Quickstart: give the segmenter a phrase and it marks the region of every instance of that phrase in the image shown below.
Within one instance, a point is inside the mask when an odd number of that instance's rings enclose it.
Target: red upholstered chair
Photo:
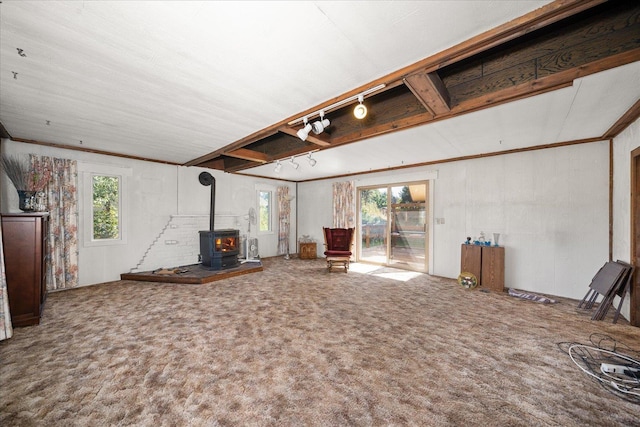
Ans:
[[[348,271],[350,259],[352,254],[351,248],[352,248],[354,233],[354,228],[329,228],[323,227],[323,231],[325,242],[325,249],[324,254],[326,257],[328,270],[330,271],[334,265],[344,267],[344,273]]]

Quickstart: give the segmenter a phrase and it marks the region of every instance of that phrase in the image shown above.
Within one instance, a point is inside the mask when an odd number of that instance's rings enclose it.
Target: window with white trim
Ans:
[[[272,192],[260,190],[258,193],[259,203],[259,232],[270,232],[272,229],[271,225],[272,209]]]
[[[83,183],[81,220],[82,220],[84,246],[100,246],[126,244],[127,240],[128,207],[127,186],[128,177],[132,174],[131,169],[113,166],[84,164],[79,164],[79,170],[82,174]]]
[[[121,233],[120,209],[121,203],[121,176],[116,176],[92,174],[92,240],[97,241],[120,239]]]
[[[256,189],[258,218],[258,234],[270,234],[274,232],[274,212],[276,212],[276,207],[275,188],[271,186],[261,185],[256,185]]]

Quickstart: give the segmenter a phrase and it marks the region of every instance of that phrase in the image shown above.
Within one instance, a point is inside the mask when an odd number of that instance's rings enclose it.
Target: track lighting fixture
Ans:
[[[312,125],[308,123],[308,120],[306,116],[304,119],[304,127],[297,132],[297,136],[303,141],[304,141],[308,138],[309,133],[312,129]]]
[[[354,95],[336,102],[330,105],[324,106],[319,110],[309,113],[308,113],[303,117],[298,118],[289,122],[288,125],[293,126],[299,123],[304,120],[305,128],[308,121],[309,117],[315,117],[316,115],[320,115],[320,113],[326,113],[334,110],[341,107],[346,104],[350,103],[355,100],[359,100],[361,105],[365,96],[372,94],[381,90],[387,86],[385,84],[381,84],[363,91],[359,95]],[[366,106],[362,105],[365,109],[366,111]],[[308,131],[307,134],[308,137]]]
[[[364,97],[361,93],[358,97],[359,104],[354,108],[354,115],[356,119],[362,119],[366,117],[367,113],[367,109],[363,102]]]
[[[316,165],[317,161],[311,157],[312,153],[310,152],[307,157],[308,157],[308,161],[311,167],[314,167]]]
[[[290,162],[291,166],[295,169],[298,169],[300,165],[298,164],[300,163],[295,162],[294,157],[293,155],[290,160]]]
[[[330,123],[329,119],[325,119],[324,116],[324,111],[320,111],[320,119],[312,124],[312,129],[315,135],[322,133],[330,124]]]
[[[291,165],[296,170],[300,168],[300,164],[295,160],[295,156],[291,156],[287,163]],[[306,155],[309,164],[312,168],[317,164],[317,160],[311,157],[313,152],[313,150]],[[274,171],[277,175],[282,171],[282,165],[281,160],[275,160],[275,164]]]

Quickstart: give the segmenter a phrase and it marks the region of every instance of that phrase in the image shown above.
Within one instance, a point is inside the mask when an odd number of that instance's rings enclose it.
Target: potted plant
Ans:
[[[9,179],[10,179],[17,191],[19,196],[19,209],[25,212],[30,212],[38,210],[36,200],[37,194],[45,188],[51,176],[51,171],[46,168],[39,170],[32,169],[27,161],[16,157],[2,155],[1,162],[2,168]]]

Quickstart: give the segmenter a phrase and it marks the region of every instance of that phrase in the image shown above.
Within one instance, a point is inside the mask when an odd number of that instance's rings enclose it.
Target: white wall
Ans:
[[[433,187],[434,211],[431,216],[433,240],[433,260],[429,269],[432,275],[454,278],[460,273],[460,246],[467,236],[476,237],[482,230],[491,238],[493,232],[501,233],[501,245],[505,247],[505,287],[579,299],[583,297],[593,276],[608,259],[609,218],[608,207],[609,175],[608,142],[584,144],[448,163],[419,168],[339,179],[355,180],[357,186],[430,179],[437,175]],[[322,227],[332,224],[332,180],[299,183],[298,225],[299,235],[309,234],[322,244]],[[444,218],[444,224],[433,225],[433,218]]]
[[[198,180],[199,173],[206,170],[216,178],[216,214],[237,214],[241,234],[246,233],[247,223],[244,218],[250,207],[256,208],[256,186],[270,186],[289,185],[291,194],[295,195],[295,184],[273,180],[262,180],[254,178],[228,174],[218,171],[193,167],[182,167],[50,147],[2,140],[2,152],[10,155],[37,154],[72,159],[88,163],[127,167],[132,169],[129,185],[129,200],[130,212],[127,245],[85,247],[80,241],[79,266],[79,284],[85,285],[119,280],[120,274],[128,272],[138,264],[149,247],[162,231],[172,215],[209,215],[210,187],[202,186]],[[16,191],[10,181],[3,176],[0,188],[0,209],[4,212],[17,212],[18,200]],[[252,228],[252,236],[259,238],[260,257],[276,256],[277,252],[277,230],[270,234],[257,235]],[[295,248],[295,212],[292,212],[291,247]],[[80,229],[82,230],[83,211],[80,215]],[[168,267],[166,265],[156,265],[152,268]]]
[[[454,278],[459,274],[461,244],[467,236],[475,237],[480,233],[501,232],[501,244],[506,247],[506,286],[536,292],[581,299],[587,291],[591,278],[608,258],[608,199],[609,177],[608,142],[592,143],[512,154],[353,177],[358,186],[433,179],[434,209],[432,213],[433,257],[429,267],[432,275]],[[210,189],[199,184],[197,176],[204,169],[179,167],[3,140],[3,152],[42,154],[91,162],[131,167],[133,171],[130,188],[132,217],[128,244],[124,246],[80,248],[80,283],[84,285],[120,279],[119,275],[134,268],[168,222],[171,215],[208,215]],[[255,190],[257,185],[289,185],[291,193],[297,196],[292,207],[291,252],[296,252],[296,237],[310,234],[318,243],[318,253],[322,253],[322,226],[332,225],[332,183],[346,178],[295,184],[234,175],[209,170],[217,180],[216,212],[220,214],[244,214],[256,203]],[[614,226],[614,258],[629,260],[628,177],[618,177],[618,173],[629,173],[628,152],[637,145],[638,122],[616,140],[616,163],[623,162],[616,170]],[[4,211],[17,207],[17,197],[11,183],[2,179],[0,205]],[[277,237],[276,233],[259,237],[260,255],[265,257],[277,255]],[[239,230],[246,232],[246,222],[242,215]],[[444,218],[444,224],[433,225],[433,218]],[[620,181],[627,183],[625,187],[619,187]]]
[[[613,174],[613,204],[614,208],[613,227],[613,259],[631,262],[631,214],[630,185],[631,179],[630,172],[631,166],[630,153],[640,146],[640,118],[631,125],[615,138],[613,146],[614,169]],[[630,300],[628,296],[623,304],[622,314],[628,319],[630,311]]]

